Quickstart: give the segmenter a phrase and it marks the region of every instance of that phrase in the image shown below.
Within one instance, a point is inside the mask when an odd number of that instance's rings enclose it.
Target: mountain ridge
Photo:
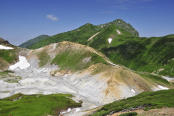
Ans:
[[[112,25],[116,25],[116,28],[119,28],[125,31],[130,35],[134,36],[138,36],[139,35],[137,31],[129,24],[120,19],[116,19],[118,20],[115,20],[111,22],[103,24],[98,25],[94,25],[90,23],[87,23],[83,25],[78,28],[71,31],[69,31],[54,35],[49,38],[48,38],[45,40],[39,40],[41,41],[37,43],[32,45],[28,46],[28,48],[34,48],[32,49],[38,48],[42,46],[47,45],[51,43],[54,43],[64,41],[68,41],[75,42],[86,45],[88,43],[87,41],[91,36],[100,31],[104,29],[102,28],[107,28],[107,27]]]
[[[173,41],[174,37],[172,34],[160,37],[139,37],[139,35],[137,31],[129,24],[120,19],[119,19],[103,24],[99,25],[95,25],[88,23],[85,24],[78,28],[74,30],[58,34],[44,40],[42,40],[30,46],[30,48],[36,49],[50,44],[64,41],[68,41],[78,43],[85,45],[87,45],[98,50],[104,54],[111,60],[116,64],[124,65],[125,66],[133,70],[160,74],[165,76],[174,77],[173,62],[172,58],[174,58],[174,56],[171,55],[174,54],[173,48],[174,50],[174,44],[172,44],[174,40]],[[163,45],[166,44],[166,46]],[[164,44],[161,43],[163,42]]]
[[[20,45],[19,46],[19,47],[26,48],[27,48],[33,44],[37,43],[38,42],[47,38],[49,38],[49,36],[47,35],[41,35],[39,36],[38,36],[25,42]]]

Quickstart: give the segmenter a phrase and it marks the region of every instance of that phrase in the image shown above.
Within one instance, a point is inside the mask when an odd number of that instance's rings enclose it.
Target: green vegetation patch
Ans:
[[[92,47],[97,48],[102,48],[109,45],[107,41],[108,37],[113,37],[111,38],[117,37],[118,33],[117,34],[116,29],[120,30],[122,34],[123,35],[128,36],[132,36],[136,37],[139,35],[137,31],[129,24],[120,19],[107,23],[102,25],[95,25],[88,23],[74,30],[58,34],[49,37],[47,36],[43,36],[43,35],[28,41],[21,45],[23,47],[25,47],[33,49],[39,48],[50,44],[64,41],[69,41],[78,43],[86,45],[89,44],[88,39],[92,36],[98,32],[100,32],[100,34],[95,37],[94,40],[97,40],[92,43],[90,43]]]
[[[64,41],[69,41],[78,43],[83,44],[85,44],[86,46],[87,42],[87,41],[91,36],[100,31],[100,28],[94,25],[88,23],[74,30],[58,34],[45,39],[43,39],[30,45],[29,47],[28,45],[28,48],[35,49],[48,45],[52,43],[56,43]]]
[[[3,76],[8,75],[8,72],[4,71],[2,72],[0,72],[0,76]]]
[[[18,47],[29,48],[34,44],[42,40],[45,40],[50,37],[47,35],[41,35],[37,37],[26,42],[25,42]]]
[[[53,64],[57,64],[61,69],[65,69],[74,71],[84,69],[88,67],[92,64],[99,63],[106,63],[104,59],[96,54],[85,50],[68,50],[64,51],[60,53],[54,58],[52,62]]]
[[[9,63],[13,63],[16,59],[17,61],[17,57],[16,50],[0,50],[0,58],[1,58]]]
[[[144,78],[150,81],[151,82],[157,83],[157,84],[170,86],[171,85],[167,80],[162,78],[161,76],[155,75],[148,73],[144,73],[136,72],[139,74]]]
[[[101,49],[102,52],[115,63],[117,64],[121,64],[132,69],[137,71],[150,72],[154,72],[159,74],[168,76],[173,77],[174,75],[174,59],[173,61],[174,55],[174,39],[172,35],[167,35],[169,36],[159,37],[144,38],[136,37],[129,37],[123,36],[120,38],[116,37],[113,41],[111,45],[112,46],[106,47]],[[162,69],[164,70],[159,70]]]
[[[137,113],[135,112],[127,112],[129,113],[125,113],[118,115],[121,116],[137,116]]]
[[[154,92],[145,92],[133,97],[132,97],[118,101],[116,101],[112,103],[105,105],[99,110],[95,112],[92,116],[104,116],[112,112],[113,113],[125,110],[138,109],[142,109],[146,110],[158,108],[167,107],[174,107],[174,90],[172,89],[170,90],[165,90]]]
[[[81,105],[81,103],[77,103],[71,99],[69,98],[73,96],[72,95],[66,94],[62,94],[44,95],[27,95],[17,94],[10,97],[3,99],[0,100],[0,115],[3,116],[44,116],[53,115],[57,115],[63,110],[65,110],[69,108],[80,107]]]
[[[46,51],[43,51],[37,54],[37,55],[39,59],[39,66],[41,67],[45,65],[49,62],[50,58],[50,57]]]
[[[9,75],[10,78],[4,79],[5,82],[12,83],[17,83],[23,78],[19,76],[15,76]]]

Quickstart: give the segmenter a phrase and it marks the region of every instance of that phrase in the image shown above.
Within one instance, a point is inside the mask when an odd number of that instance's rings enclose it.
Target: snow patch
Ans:
[[[60,112],[60,114],[65,114],[70,112],[71,110],[71,108],[68,108],[67,111]]]
[[[112,38],[108,38],[109,45],[112,41]]]
[[[131,92],[135,94],[136,93],[134,89],[131,89]]]
[[[67,112],[70,112],[71,110],[71,108],[68,108]]]
[[[29,67],[30,65],[27,60],[26,57],[22,56],[19,56],[19,62],[18,62],[15,64],[10,66],[9,69],[10,70],[15,70],[16,68],[25,69]]]
[[[159,85],[158,84],[158,88],[162,90],[168,90],[169,88]]]
[[[78,112],[82,109],[79,108],[76,108],[75,111]]]
[[[14,48],[2,45],[0,45],[0,49],[8,50],[13,49],[14,49]]]
[[[168,81],[174,81],[174,78],[172,77],[162,76],[162,78],[166,79]]]
[[[120,35],[121,33],[117,28],[116,32]]]
[[[164,90],[168,90],[169,88],[159,85],[158,86],[153,88],[154,91]]]

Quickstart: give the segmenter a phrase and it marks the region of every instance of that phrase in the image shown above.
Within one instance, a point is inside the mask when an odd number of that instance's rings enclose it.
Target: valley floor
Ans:
[[[43,94],[45,95],[59,93],[66,93],[74,95],[73,100],[78,101],[83,101],[82,107],[77,109],[76,108],[64,114],[64,116],[80,116],[84,114],[85,113],[84,111],[103,105],[102,100],[102,99],[96,97],[102,93],[99,90],[97,94],[97,92],[95,88],[94,88],[98,80],[93,77],[94,78],[84,76],[87,80],[84,80],[79,77],[79,79],[74,77],[79,76],[75,74],[73,75],[65,75],[61,77],[54,77],[50,76],[49,72],[54,69],[58,68],[53,66],[51,67],[37,69],[33,68],[29,68],[22,70],[18,70],[20,69],[15,70],[15,74],[21,77],[22,79],[16,83],[9,83],[2,80],[0,82],[0,99],[5,98],[11,96],[15,94],[20,93],[27,95],[36,94]],[[85,83],[92,87],[86,88],[84,87],[84,83]],[[101,83],[98,87],[103,88],[101,87],[105,87],[104,83]]]
[[[0,82],[0,99],[1,99],[20,93],[27,95],[37,94],[41,94],[45,95],[61,93],[68,94],[75,96],[71,99],[78,102],[82,101],[82,107],[71,109],[66,110],[68,111],[62,111],[63,116],[83,116],[93,111],[91,110],[104,105],[105,104],[110,103],[116,100],[119,100],[114,96],[110,95],[109,97],[105,95],[105,91],[108,86],[107,84],[106,78],[99,78],[100,74],[91,75],[88,71],[87,71],[83,73],[76,72],[71,74],[67,74],[56,76],[51,76],[51,71],[58,70],[56,69],[60,68],[55,65],[47,65],[41,68],[37,66],[38,63],[35,58],[34,60],[30,59],[28,67],[26,67],[22,69],[15,67],[13,71],[14,71],[13,75],[17,76],[15,77],[21,77],[17,80],[12,82],[5,81],[1,79]],[[130,97],[134,96],[139,93],[137,92],[129,86],[130,87],[121,86],[121,84],[120,83],[120,87],[124,94],[125,95],[120,97],[125,98]],[[112,89],[112,83],[110,83],[111,85],[111,91]],[[115,93],[118,94],[118,92],[114,90]],[[21,63],[19,61],[17,64]],[[111,80],[111,82],[114,81],[115,80]]]

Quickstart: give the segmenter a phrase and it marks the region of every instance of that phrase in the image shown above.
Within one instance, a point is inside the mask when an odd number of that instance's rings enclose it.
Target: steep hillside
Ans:
[[[96,49],[104,54],[113,62],[117,64],[123,65],[133,70],[138,71],[154,73],[170,77],[174,77],[174,59],[173,61],[174,55],[173,57],[174,51],[174,45],[173,43],[174,39],[174,35],[169,35],[162,37],[154,37],[148,38],[142,37],[138,37],[139,35],[137,31],[129,24],[123,21],[123,20],[118,19],[111,22],[104,24],[98,25],[86,24],[77,29],[63,33],[52,36],[49,38],[42,40],[38,41],[37,43],[33,44],[29,47],[33,49],[42,47],[47,45],[51,43],[53,43],[65,41],[69,41],[89,46]]]
[[[95,25],[88,23],[74,30],[62,33],[52,36],[49,38],[41,40],[27,47],[34,49],[42,47],[51,43],[55,43],[65,41],[69,41],[78,43],[86,45],[89,43],[89,38],[96,34],[100,32],[101,33],[105,32],[105,37],[107,36],[111,36],[111,35],[115,37],[117,35],[122,34],[120,35],[131,36],[138,36],[138,32],[129,24],[120,19],[118,19],[108,23],[100,25]],[[106,32],[105,30],[112,28],[113,26],[114,28],[114,30],[111,30],[111,33],[110,30]]]
[[[113,113],[120,112],[121,112],[120,114],[123,114],[125,112],[129,112],[129,115],[128,114],[128,113],[122,116],[135,116],[137,115],[131,115],[130,111],[131,112],[132,110],[132,112],[140,110],[148,110],[158,108],[158,109],[164,107],[174,107],[174,90],[164,90],[166,91],[150,92],[146,92],[130,98],[121,100],[120,101],[116,101],[110,104],[108,104],[104,106],[97,111],[93,114],[90,116],[106,116],[107,114],[111,114],[108,116],[119,116]],[[166,112],[165,116],[170,116],[169,114],[173,112],[174,111],[169,111],[171,112]],[[140,114],[144,116],[149,116],[153,114],[145,115],[147,114],[145,114]],[[157,115],[159,116],[161,114]],[[134,114],[136,114],[135,112]],[[119,115],[121,116],[123,115]]]
[[[3,45],[10,45],[10,43],[6,40],[5,40],[2,38],[0,38],[0,43]]]
[[[157,73],[159,74],[173,77],[174,75],[174,68],[173,61],[174,55],[173,57],[174,51],[174,43],[173,45],[174,40],[174,36],[173,35],[169,35],[167,36],[162,37],[142,38],[115,38],[112,44],[108,47],[101,49],[101,51],[115,63],[124,65],[134,70],[146,72],[152,72]]]
[[[48,38],[50,37],[47,35],[41,35],[33,39],[27,41],[20,45],[19,47],[25,48],[29,48],[34,44],[35,44],[40,41],[43,40],[47,39]]]
[[[16,47],[12,45],[7,41],[1,38],[0,39],[0,70],[7,70],[9,65],[15,63],[18,59],[18,51]]]
[[[108,24],[105,26],[103,28],[100,32],[101,33],[97,34],[94,38],[93,36],[93,39],[88,42],[87,45],[88,45],[96,49],[101,50],[102,48],[106,48],[110,47],[114,42],[115,44],[115,39],[130,38],[138,37],[139,36],[133,33],[131,33],[122,27],[117,26],[115,23],[113,23],[109,24],[111,23]],[[101,26],[102,28],[102,25]]]
[[[87,46],[79,44],[66,41],[58,43],[57,43],[46,46],[45,47],[30,51],[28,56],[31,58],[36,57],[38,58],[39,66],[42,67],[48,64],[55,64],[59,66],[62,69],[73,70],[71,71],[81,70],[88,67],[93,64],[100,63],[108,64],[107,63],[101,56],[105,56],[101,53],[100,52],[100,56],[96,54],[98,52],[95,50]],[[107,59],[106,57],[103,58]]]
[[[95,84],[89,86],[100,86],[100,84],[102,82],[106,84],[106,88],[103,88],[103,94],[100,93],[101,98],[98,98],[99,102],[101,99],[108,101],[115,99],[120,99],[124,97],[131,96],[139,93],[145,91],[157,90],[160,89],[159,85],[161,86],[172,87],[169,82],[163,79],[159,76],[153,77],[153,79],[151,75],[143,75],[141,76],[138,74],[118,65],[113,64],[105,55],[98,51],[88,46],[70,42],[66,41],[58,43],[52,44],[51,44],[42,48],[30,51],[27,56],[28,61],[33,63],[33,61],[37,62],[38,64],[37,66],[35,63],[35,67],[45,68],[53,64],[58,66],[58,69],[50,71],[52,76],[57,76],[72,75],[76,73],[85,79],[85,75],[91,76],[100,79],[101,77],[101,82],[99,81],[98,83],[99,85]],[[73,86],[77,86],[79,85],[75,85]],[[89,82],[91,81],[90,79]]]

